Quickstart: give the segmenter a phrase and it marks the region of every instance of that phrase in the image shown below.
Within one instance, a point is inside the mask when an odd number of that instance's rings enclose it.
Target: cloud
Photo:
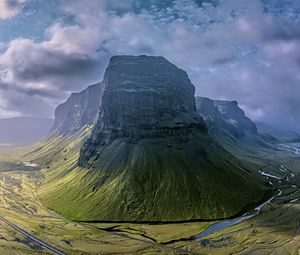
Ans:
[[[54,105],[52,100],[48,100],[43,97],[38,97],[10,90],[6,91],[0,90],[0,114],[1,118],[6,118],[23,116],[34,117],[47,117],[52,116],[52,113]]]
[[[18,108],[12,106],[21,105],[16,102],[15,97],[23,98],[36,103],[37,108],[26,106],[20,107],[19,111],[26,115],[31,115],[35,114],[44,115],[46,110],[48,116],[52,116],[54,107],[68,96],[70,92],[77,91],[91,84],[100,80],[101,70],[101,54],[97,50],[98,44],[97,42],[100,36],[97,32],[89,27],[83,28],[77,25],[65,27],[58,23],[49,28],[47,32],[47,40],[40,42],[35,42],[32,40],[19,38],[12,41],[7,45],[7,49],[0,55],[0,88],[1,92],[9,102],[15,102],[15,104],[8,102],[6,109],[9,107],[14,108],[14,111],[18,111]],[[48,107],[40,107],[41,103],[44,106],[47,101]]]
[[[252,61],[240,63],[225,70],[218,70],[195,73],[192,79],[197,80],[198,84],[197,94],[207,96],[218,99],[237,100],[250,118],[256,121],[262,121],[267,123],[276,125],[281,128],[298,130],[298,124],[300,120],[299,110],[300,106],[299,98],[300,90],[299,82],[300,82],[299,70],[292,64],[288,64],[280,60],[280,54],[272,62],[258,62],[252,63]]]
[[[26,3],[30,1],[28,0],[1,0],[0,3],[0,21],[2,18],[2,20],[6,19],[11,18],[19,13]]]
[[[79,26],[61,27],[58,23],[49,29],[49,40],[37,43],[28,39],[15,39],[8,45],[7,49],[0,57],[0,64],[2,67],[2,73],[0,77],[1,84],[9,84],[13,87],[20,88],[31,91],[34,89],[46,89],[56,91],[72,91],[78,89],[86,81],[93,79],[99,79],[99,63],[100,56],[97,52],[95,47],[89,42],[89,38],[97,36],[93,30],[80,28]]]
[[[0,115],[2,118],[6,118],[19,117],[21,115],[20,112],[16,111],[14,111],[8,107],[8,103],[4,96],[1,93],[0,96]]]
[[[188,72],[197,89],[197,94],[219,99],[238,100],[248,115],[252,118],[295,128],[300,120],[298,98],[299,92],[300,36],[300,4],[295,1],[287,1],[276,4],[269,0],[247,0],[243,1],[227,0],[210,1],[176,0],[169,1],[105,0],[92,0],[88,1],[74,0],[64,0],[61,7],[65,17],[60,20],[54,20],[52,25],[45,32],[43,40],[35,41],[24,38],[17,38],[10,42],[6,49],[0,56],[0,91],[6,98],[6,110],[16,112],[39,115],[52,113],[55,105],[62,100],[72,91],[77,91],[102,78],[103,71],[110,56],[117,54],[139,54],[162,55]],[[31,99],[32,107],[18,104],[15,99],[16,95],[25,101]],[[68,17],[72,22],[63,22]],[[38,104],[44,107],[33,107]]]
[[[295,73],[299,72],[300,66],[300,38],[295,39],[285,40],[276,41],[264,46],[263,50],[265,54],[265,58],[269,60],[270,62],[279,64],[283,65],[283,68],[294,69]]]

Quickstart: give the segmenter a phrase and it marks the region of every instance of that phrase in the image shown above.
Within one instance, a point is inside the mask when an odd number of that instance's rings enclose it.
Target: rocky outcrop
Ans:
[[[97,118],[99,107],[100,107],[103,90],[104,87],[102,83],[99,83],[91,86],[79,93],[74,93],[70,96],[66,102],[58,106],[55,111],[55,122],[52,128],[51,133],[56,134],[70,135],[80,130],[87,125],[93,125]]]

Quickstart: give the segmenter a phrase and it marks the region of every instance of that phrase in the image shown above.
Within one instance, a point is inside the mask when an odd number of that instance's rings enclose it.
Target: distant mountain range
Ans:
[[[198,113],[204,118],[210,134],[223,145],[230,144],[230,145],[234,144],[235,148],[242,144],[261,147],[270,147],[270,145],[280,143],[285,143],[300,142],[300,134],[294,131],[279,129],[260,122],[255,123],[246,116],[244,112],[239,106],[237,101],[215,100],[203,97],[196,97],[196,105]]]
[[[267,147],[267,141],[263,140],[260,136],[257,130],[255,123],[248,118],[245,114],[243,110],[239,107],[237,101],[213,100],[208,98],[200,97],[196,97],[196,105],[198,113],[205,119],[210,135],[211,135],[222,144],[228,143],[237,146],[240,144],[245,144],[255,146],[262,146]]]
[[[258,129],[258,132],[263,135],[268,135],[273,137],[274,140],[274,137],[277,141],[286,142],[300,142],[300,134],[294,131],[288,130],[279,129],[261,122],[257,122],[256,125]]]
[[[38,141],[42,138],[48,134],[53,124],[53,119],[41,118],[19,117],[18,118],[0,119],[0,147],[5,147],[10,146],[14,147],[19,146],[24,146],[32,144]]]

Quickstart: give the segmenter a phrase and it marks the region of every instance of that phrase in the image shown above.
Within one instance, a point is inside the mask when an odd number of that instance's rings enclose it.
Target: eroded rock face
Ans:
[[[227,131],[235,137],[239,139],[247,139],[251,136],[258,136],[256,125],[248,118],[246,116],[243,110],[239,107],[237,102],[235,101],[212,100],[208,98],[200,97],[196,97],[196,105],[198,113],[202,115],[205,120],[210,131],[213,134],[221,129],[225,129]]]
[[[112,58],[105,73],[103,83],[105,87],[103,94],[99,117],[97,124],[91,137],[82,151],[82,155],[80,160],[81,164],[94,154],[99,144],[105,145],[115,138],[126,138],[131,141],[135,141],[145,138],[151,138],[169,136],[187,136],[192,130],[197,129],[205,132],[206,128],[202,119],[196,112],[194,95],[195,89],[185,71],[180,69],[162,57],[132,56],[117,56]]]
[[[56,108],[55,115],[55,122],[52,128],[51,132],[65,135],[67,134],[71,134],[82,129],[86,125],[92,125],[97,119],[99,107],[100,107],[103,90],[104,87],[102,83],[99,83],[91,86],[79,93],[74,93],[70,96],[66,102],[60,105]]]

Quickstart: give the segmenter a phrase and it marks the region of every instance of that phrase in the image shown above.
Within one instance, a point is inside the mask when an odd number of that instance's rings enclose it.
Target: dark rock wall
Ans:
[[[206,133],[206,127],[202,118],[197,114],[195,104],[194,94],[195,90],[193,85],[185,72],[161,57],[131,56],[117,56],[112,58],[105,73],[104,80],[105,88],[103,93],[102,102],[100,109],[99,118],[91,136],[82,150],[80,160],[81,164],[92,156],[99,145],[105,145],[114,139],[124,137],[132,141],[145,138],[151,138],[169,136],[183,136],[194,130],[199,130]]]
[[[102,83],[98,83],[89,87],[83,91],[79,93],[74,93],[70,96],[66,102],[58,106],[55,112],[55,122],[53,126],[51,131],[52,133],[67,134],[71,134],[79,130],[86,125],[94,124],[96,120],[101,102],[102,95],[104,87]]]

